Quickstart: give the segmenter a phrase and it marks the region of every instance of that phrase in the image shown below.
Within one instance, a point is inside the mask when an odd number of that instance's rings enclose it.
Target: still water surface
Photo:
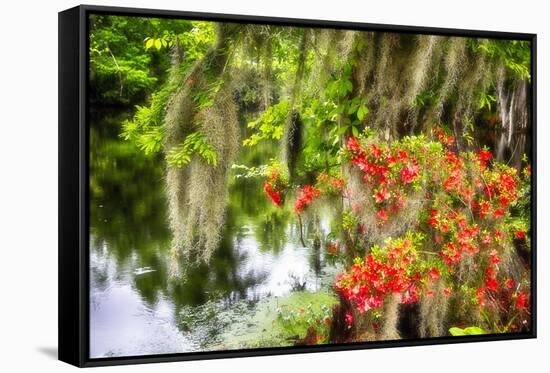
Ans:
[[[162,160],[147,158],[117,138],[116,133],[121,118],[98,117],[92,122],[91,145],[92,152],[91,161],[90,315],[90,357],[128,356],[200,351],[231,346],[231,334],[225,335],[228,329],[245,320],[257,311],[254,305],[262,299],[285,296],[295,291],[316,291],[329,284],[336,270],[325,258],[324,250],[303,247],[300,243],[297,222],[292,217],[274,209],[264,195],[259,180],[240,178],[233,179],[230,188],[230,198],[222,242],[209,267],[201,266],[191,269],[186,280],[172,281],[168,276],[170,241],[163,181]],[[265,155],[248,153],[241,155],[241,163],[266,163]],[[330,232],[329,219],[321,219],[319,224],[323,237]]]

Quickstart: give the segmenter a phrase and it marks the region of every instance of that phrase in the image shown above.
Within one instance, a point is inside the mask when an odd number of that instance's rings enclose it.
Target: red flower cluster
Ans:
[[[271,200],[277,207],[281,207],[282,205],[282,195],[281,191],[274,190],[272,184],[270,181],[265,181],[264,185],[264,189],[266,193]]]
[[[468,223],[465,215],[452,210],[443,212],[436,209],[432,209],[428,221],[428,225],[435,228],[435,243],[440,245],[440,255],[443,260],[449,267],[452,271],[454,264],[458,263],[462,258],[463,254],[469,255],[473,255],[479,252],[479,228],[475,223],[469,224]]]
[[[274,166],[272,166],[268,173],[267,179],[264,183],[264,190],[267,195],[274,205],[281,208],[284,201],[284,192],[288,186],[287,180],[282,176],[280,171]]]
[[[516,308],[521,309],[526,309],[527,299],[527,297],[525,293],[522,292],[517,295],[517,297],[515,303]]]
[[[298,197],[295,202],[294,209],[297,214],[301,214],[305,208],[306,208],[313,202],[314,198],[318,197],[322,194],[320,190],[310,185],[306,185],[299,190]]]
[[[393,214],[397,212],[405,206],[405,198],[407,193],[414,189],[410,186],[420,177],[420,166],[418,160],[405,149],[398,147],[392,147],[387,144],[377,145],[373,143],[367,146],[362,146],[356,137],[350,137],[347,141],[347,149],[350,154],[350,162],[356,167],[363,172],[363,180],[374,192],[373,196],[375,203],[380,206],[377,214],[378,222],[383,225],[389,218]]]
[[[363,313],[372,309],[382,308],[385,297],[394,294],[401,295],[400,303],[412,303],[418,300],[422,283],[422,278],[427,276],[436,281],[440,275],[438,269],[432,268],[423,274],[416,269],[417,259],[414,241],[412,238],[390,241],[387,246],[378,253],[367,255],[364,260],[356,260],[355,264],[347,271],[339,274],[335,284],[336,291],[352,303],[359,312]]]
[[[487,165],[487,160],[488,162],[491,158],[492,160],[492,153],[489,151],[485,149],[481,149],[478,153],[479,163],[481,168],[484,169],[485,169]]]
[[[407,205],[409,196],[418,198],[420,188],[424,188],[425,223],[418,224],[417,229],[427,238],[423,247],[439,256],[417,258],[414,250],[407,249],[405,244],[390,243],[384,250],[375,251],[338,276],[335,286],[337,291],[354,305],[360,313],[382,307],[385,297],[391,294],[400,294],[402,302],[414,302],[424,290],[426,296],[433,296],[433,292],[424,285],[442,279],[453,287],[444,288],[444,294],[451,296],[453,288],[459,290],[463,284],[474,290],[478,305],[505,312],[511,307],[528,312],[529,302],[526,294],[518,291],[521,281],[516,285],[513,280],[500,273],[501,256],[512,239],[526,240],[526,231],[508,223],[512,207],[516,205],[521,193],[521,181],[515,169],[496,162],[490,162],[494,156],[487,148],[475,152],[457,154],[448,147],[454,143],[454,138],[439,130],[433,131],[443,147],[435,143],[412,139],[386,144],[377,144],[351,137],[346,142],[350,164],[361,171],[363,180],[372,191],[373,205],[377,207],[372,213],[379,224],[384,224],[398,211]],[[474,270],[480,274],[473,277],[466,283],[456,275],[456,270],[466,257],[474,257]],[[524,170],[523,174],[528,183],[529,172]]]
[[[521,230],[517,230],[515,233],[515,238],[519,240],[521,240],[525,239],[526,235],[525,231]]]
[[[443,130],[439,128],[432,129],[432,133],[437,136],[438,140],[445,145],[448,146],[452,145],[455,141],[454,137],[451,135],[446,134]]]
[[[519,240],[525,238],[525,230],[507,227],[504,217],[510,215],[510,206],[518,202],[520,181],[515,169],[496,163],[491,168],[488,162],[494,157],[487,149],[483,149],[474,154],[457,154],[447,151],[445,159],[437,163],[438,171],[434,172],[433,181],[443,180],[443,191],[434,193],[434,202],[427,219],[427,226],[433,230],[434,244],[439,250],[440,256],[449,268],[450,281],[457,281],[453,277],[455,268],[467,256],[474,256],[477,270],[481,273],[476,280],[466,285],[475,287],[475,296],[480,307],[498,313],[508,315],[511,306],[523,311],[529,307],[524,293],[518,293],[513,280],[500,274],[501,255],[505,247],[504,242],[511,239],[512,235]],[[437,173],[442,174],[442,179],[438,179]]]
[[[322,194],[332,194],[341,192],[344,188],[345,184],[344,180],[340,178],[332,176],[325,172],[321,172],[317,178],[316,187],[320,190]]]
[[[419,172],[419,168],[418,163],[415,159],[412,164],[408,164],[403,167],[399,173],[399,174],[401,178],[401,182],[404,184],[409,184],[414,181],[414,179],[418,176]]]

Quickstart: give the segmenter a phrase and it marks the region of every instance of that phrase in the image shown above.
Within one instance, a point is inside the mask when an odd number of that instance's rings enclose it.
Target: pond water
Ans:
[[[192,267],[183,281],[170,279],[168,273],[171,234],[168,227],[162,165],[162,159],[145,157],[116,136],[122,117],[107,116],[92,117],[91,136],[90,221],[90,357],[129,356],[148,354],[199,351],[231,346],[236,324],[243,323],[252,339],[254,332],[246,322],[258,311],[256,305],[263,300],[283,297],[298,291],[315,292],[330,285],[337,269],[325,256],[324,249],[303,247],[300,241],[297,221],[291,214],[275,208],[265,197],[260,180],[232,177],[223,239],[209,266]],[[265,163],[271,149],[263,153],[243,152],[239,160],[246,164]],[[317,225],[322,237],[330,232],[329,217],[322,217]]]

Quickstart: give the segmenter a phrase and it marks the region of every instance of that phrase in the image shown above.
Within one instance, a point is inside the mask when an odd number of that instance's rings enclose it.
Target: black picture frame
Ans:
[[[241,357],[379,348],[537,338],[536,310],[537,306],[536,291],[537,264],[536,257],[536,222],[537,147],[536,130],[537,124],[536,99],[537,87],[536,56],[537,34],[377,24],[318,20],[282,18],[146,9],[81,5],[59,13],[59,32],[58,45],[59,67],[58,73],[59,91],[59,229],[58,259],[59,263],[59,334],[59,360],[81,367]],[[267,24],[286,26],[316,27],[373,31],[388,31],[404,33],[524,40],[531,43],[531,138],[532,179],[531,188],[531,205],[532,268],[531,273],[532,327],[530,332],[469,336],[458,338],[448,337],[324,345],[316,346],[265,348],[229,351],[219,351],[105,358],[89,358],[89,234],[88,230],[89,218],[89,179],[88,68],[88,19],[90,14],[100,14],[173,18],[227,22]]]

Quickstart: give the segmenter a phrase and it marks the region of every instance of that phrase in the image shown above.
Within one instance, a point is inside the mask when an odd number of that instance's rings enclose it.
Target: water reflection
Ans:
[[[162,159],[146,157],[128,144],[118,138],[116,129],[125,117],[106,114],[92,118],[90,145],[91,149],[90,182],[91,195],[90,260],[90,357],[117,356],[194,351],[214,348],[222,342],[224,328],[243,319],[243,315],[254,311],[254,302],[267,297],[282,296],[296,290],[318,290],[328,269],[320,242],[307,249],[299,243],[298,227],[290,213],[272,206],[263,194],[260,180],[235,178],[230,185],[230,195],[223,237],[219,247],[208,266],[200,265],[188,269],[185,281],[175,281],[168,276],[168,263],[171,235],[168,228],[162,164]],[[260,154],[249,151],[241,153],[241,162],[250,165],[264,164],[271,150],[259,148]],[[313,226],[308,227],[308,231],[318,230],[322,237],[328,233],[329,225],[326,219]]]

